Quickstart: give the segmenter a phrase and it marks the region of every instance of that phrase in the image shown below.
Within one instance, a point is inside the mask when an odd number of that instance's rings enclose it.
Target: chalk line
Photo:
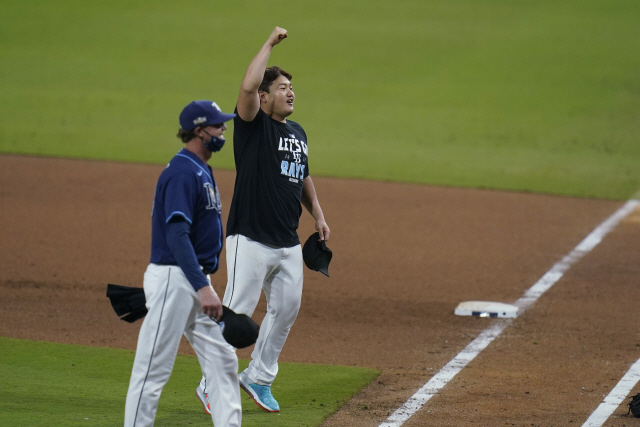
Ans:
[[[591,415],[583,425],[583,427],[601,427],[614,411],[627,396],[631,390],[640,379],[640,359],[635,362],[609,394],[593,413]]]
[[[640,358],[631,367],[598,407],[591,415],[583,425],[583,427],[601,427],[626,397],[640,379]],[[635,201],[640,200],[640,191],[634,197]]]
[[[513,319],[496,320],[438,372],[385,421],[378,427],[399,427],[414,414],[432,397],[436,394],[454,377],[512,323]],[[619,222],[632,212],[640,204],[639,200],[629,200],[606,220],[598,226],[568,254],[559,261],[546,273],[513,304],[519,307],[519,315],[528,308],[560,279],[569,268],[599,244],[605,236],[617,226]]]

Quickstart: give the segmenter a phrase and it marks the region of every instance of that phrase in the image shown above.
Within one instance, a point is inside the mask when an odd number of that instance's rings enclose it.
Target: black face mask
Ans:
[[[213,152],[217,152],[221,150],[221,149],[224,145],[226,141],[225,139],[219,138],[214,136],[203,130],[208,135],[212,138],[207,142],[203,141],[205,146],[209,151]]]

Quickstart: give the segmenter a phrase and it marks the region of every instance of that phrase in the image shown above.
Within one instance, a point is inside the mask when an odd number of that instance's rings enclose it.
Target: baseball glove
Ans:
[[[627,414],[628,415],[630,411],[635,417],[640,418],[640,393],[639,393],[634,396],[630,397],[631,401],[628,405],[629,406],[629,410]]]
[[[112,284],[108,284],[107,291],[107,296],[110,300],[112,306],[117,315],[123,320],[127,322],[132,323],[143,317],[147,314],[146,301],[143,288],[136,288]]]

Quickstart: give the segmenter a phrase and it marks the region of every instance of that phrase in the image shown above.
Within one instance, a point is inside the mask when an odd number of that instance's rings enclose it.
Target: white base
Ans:
[[[454,315],[465,316],[472,316],[496,318],[516,318],[518,314],[518,308],[514,305],[497,302],[483,301],[468,301],[462,302],[455,308]]]

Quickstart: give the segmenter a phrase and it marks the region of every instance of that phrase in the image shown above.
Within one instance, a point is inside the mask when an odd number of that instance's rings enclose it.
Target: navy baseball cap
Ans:
[[[213,125],[223,123],[234,118],[237,114],[228,114],[222,113],[221,109],[215,102],[207,100],[202,100],[189,103],[180,113],[179,120],[181,128],[185,130],[192,130],[199,126]]]

